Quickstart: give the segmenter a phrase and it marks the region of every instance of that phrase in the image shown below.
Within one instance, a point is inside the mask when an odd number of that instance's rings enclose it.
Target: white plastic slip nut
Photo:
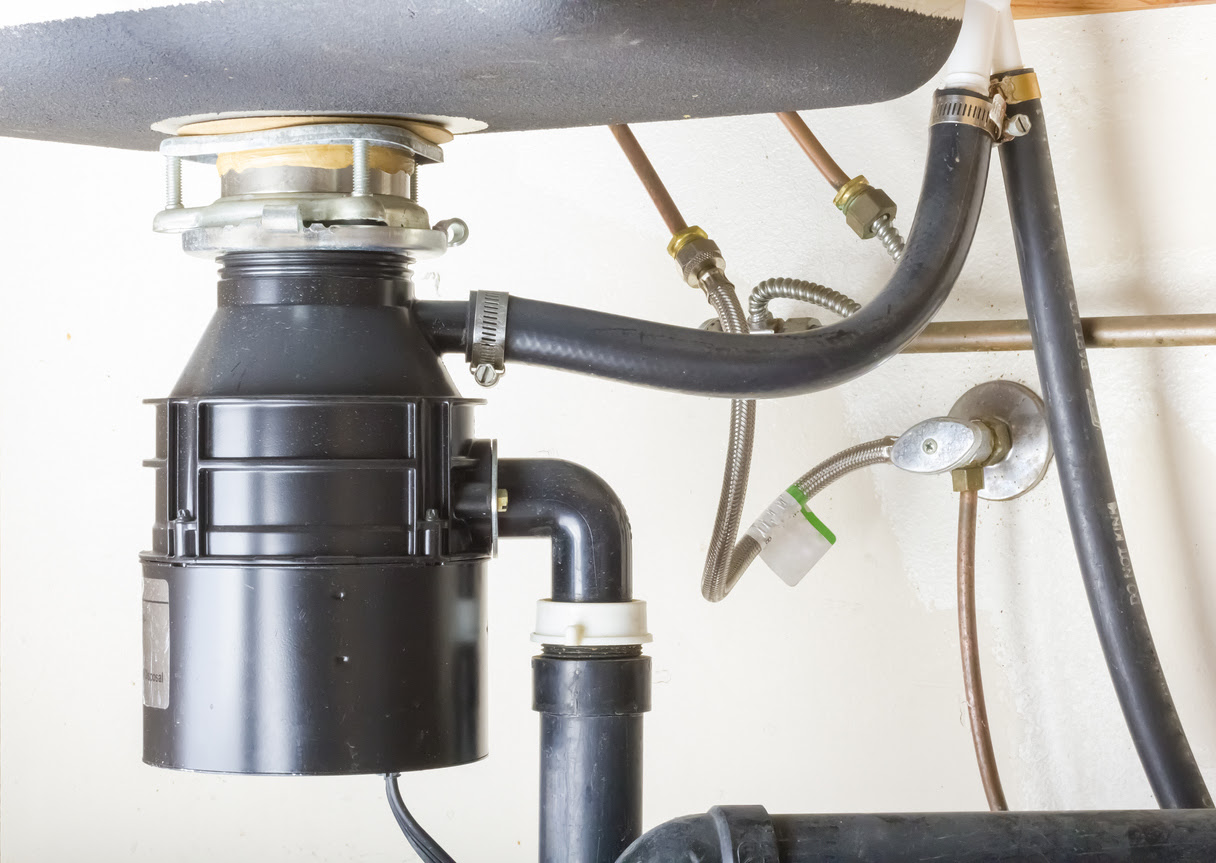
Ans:
[[[653,637],[647,630],[646,602],[638,601],[603,603],[560,602],[549,600],[540,600],[537,604],[537,618],[536,631],[531,638],[533,642],[552,645],[573,646],[606,646],[639,645],[651,642]]]

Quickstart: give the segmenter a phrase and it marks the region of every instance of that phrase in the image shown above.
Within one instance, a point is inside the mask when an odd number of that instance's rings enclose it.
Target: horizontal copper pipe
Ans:
[[[1207,346],[1216,345],[1216,314],[1169,315],[1117,316],[1082,318],[1086,348]],[[933,322],[905,349],[904,353],[943,353],[966,352],[1025,351],[1033,349],[1027,320],[995,320],[990,321]]]

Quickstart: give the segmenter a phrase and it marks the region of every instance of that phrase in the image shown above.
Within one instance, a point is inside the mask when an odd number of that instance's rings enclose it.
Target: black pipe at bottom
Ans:
[[[650,658],[641,654],[641,647],[544,647],[544,654],[534,658],[534,709],[541,713],[540,863],[610,863],[641,834],[643,714],[650,709]]]
[[[700,863],[918,863],[1024,863],[1029,860],[1056,863],[1210,863],[1216,859],[1216,812],[1205,810],[1140,811],[799,815],[771,816],[759,805],[712,808],[708,814],[674,819],[646,833],[618,858],[618,863],[665,863],[691,860]]]

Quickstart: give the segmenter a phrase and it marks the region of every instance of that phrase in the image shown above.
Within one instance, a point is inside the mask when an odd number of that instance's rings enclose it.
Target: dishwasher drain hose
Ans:
[[[1028,117],[1030,132],[1001,146],[1001,159],[1035,356],[1046,405],[1063,495],[1084,583],[1106,662],[1132,738],[1157,801],[1162,808],[1211,808],[1212,802],[1182,726],[1157,655],[1131,563],[1096,408],[1046,132],[1041,100],[1037,98],[1011,105],[1011,112]]]
[[[887,285],[858,313],[840,322],[808,332],[761,338],[703,331],[516,297],[511,298],[505,337],[505,361],[537,365],[688,394],[740,399],[790,396],[827,389],[865,374],[907,346],[931,320],[947,298],[966,258],[979,217],[993,140],[984,129],[957,123],[932,125],[922,191],[904,255]],[[438,351],[468,351],[471,307],[467,302],[419,302],[412,309]]]

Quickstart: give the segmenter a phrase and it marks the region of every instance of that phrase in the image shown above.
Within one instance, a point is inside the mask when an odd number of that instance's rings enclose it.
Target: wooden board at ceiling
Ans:
[[[1013,0],[1014,17],[1018,19],[1067,16],[1152,9],[1205,4],[1216,2],[1216,0]]]

